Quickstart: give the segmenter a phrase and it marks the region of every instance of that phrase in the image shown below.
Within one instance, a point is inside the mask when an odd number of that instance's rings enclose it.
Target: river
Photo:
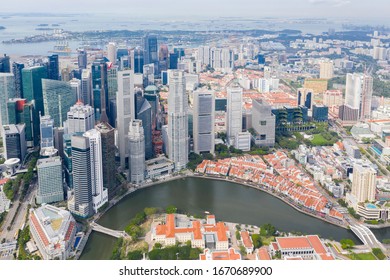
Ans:
[[[322,237],[338,240],[345,238],[353,239],[356,243],[360,243],[352,232],[299,212],[279,199],[261,191],[234,183],[200,178],[186,178],[159,184],[149,188],[137,191],[128,196],[107,212],[97,223],[109,228],[123,230],[136,213],[147,207],[165,207],[169,205],[174,205],[183,212],[194,214],[204,214],[204,210],[216,215],[216,220],[254,225],[260,225],[271,222],[278,230],[290,232],[294,231],[309,234],[318,234]],[[116,239],[94,231],[91,235],[80,259],[94,260],[99,259],[109,259]],[[390,229],[374,230],[379,240],[390,237]]]

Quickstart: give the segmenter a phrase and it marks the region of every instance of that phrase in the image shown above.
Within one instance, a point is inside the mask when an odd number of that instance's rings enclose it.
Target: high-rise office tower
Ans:
[[[38,204],[47,203],[51,203],[60,201],[64,200],[63,180],[62,175],[62,162],[59,156],[47,158],[37,160],[38,186],[37,196],[36,199]]]
[[[166,45],[162,45],[160,46],[159,55],[159,71],[165,71],[168,69],[169,53],[168,46]]]
[[[103,168],[102,149],[101,136],[99,130],[93,129],[84,133],[83,136],[89,139],[91,167],[91,172],[92,194],[92,204],[94,212],[97,213],[99,208],[103,206],[104,204],[108,202],[108,193],[107,189],[103,185]]]
[[[169,69],[177,69],[178,67],[178,65],[179,57],[177,53],[170,53],[169,56]]]
[[[210,66],[218,71],[227,72],[231,72],[234,66],[234,58],[233,51],[227,48],[218,48],[214,47],[210,49]]]
[[[63,138],[64,134],[64,128],[62,127],[58,128],[54,128],[54,147],[58,152],[59,155],[63,160],[64,156],[64,142]]]
[[[168,157],[175,162],[175,167],[176,171],[186,168],[188,161],[189,140],[188,135],[188,98],[185,89],[184,71],[171,71],[169,79],[170,83],[169,87],[168,106]]]
[[[157,37],[152,35],[146,35],[143,39],[144,51],[145,55],[144,56],[144,64],[154,64],[154,73],[157,74],[158,68],[158,46]]]
[[[115,64],[116,64],[117,56],[116,44],[114,42],[110,42],[107,46],[107,57],[109,61]]]
[[[356,198],[358,203],[368,201],[375,201],[376,187],[376,179],[377,173],[373,167],[356,163],[353,167],[352,189],[352,193]]]
[[[304,106],[310,109],[312,108],[314,95],[313,96],[313,91],[312,89],[300,88],[297,90],[298,106]]]
[[[13,62],[12,65],[12,72],[14,76],[15,84],[15,93],[16,97],[20,98],[23,96],[23,92],[22,73],[22,69],[24,68],[24,64],[15,62]]]
[[[68,200],[68,209],[74,214],[83,218],[88,217],[93,214],[92,197],[92,188],[90,147],[89,138],[83,136],[77,135],[73,135],[71,138],[71,145],[72,167],[73,188],[73,192],[72,196]]]
[[[144,52],[141,48],[137,47],[131,53],[131,66],[134,71],[134,73],[143,73],[144,59]]]
[[[118,81],[117,77],[118,67],[114,65],[110,65],[108,68],[107,73],[108,93],[108,100],[115,100],[116,98],[116,93],[118,89]],[[107,111],[110,112],[110,110]]]
[[[227,87],[227,112],[226,121],[227,137],[230,145],[233,145],[235,142],[235,138],[238,133],[242,132],[242,88],[236,86],[234,87]]]
[[[25,133],[26,141],[28,147],[31,147],[39,145],[40,126],[39,125],[39,114],[36,113],[33,102],[23,102],[23,106],[21,104],[22,110],[19,115],[20,119],[19,120],[20,123],[24,123],[26,125],[25,129]]]
[[[9,124],[8,118],[8,114],[7,101],[12,98],[16,98],[15,89],[14,75],[10,73],[0,73],[0,125],[4,125]]]
[[[74,93],[75,99],[78,100],[82,100],[81,82],[81,80],[74,78],[73,79],[69,81],[69,85],[70,85]]]
[[[10,57],[5,54],[4,55],[3,57],[0,57],[0,73],[9,73],[11,72],[10,61]]]
[[[152,130],[160,130],[161,128],[161,121],[159,111],[160,111],[159,106],[159,98],[158,89],[156,86],[152,85],[145,88],[144,94],[144,98],[148,101],[152,109]]]
[[[66,121],[67,117],[67,113],[72,105],[76,103],[76,99],[73,91],[70,85],[66,82],[58,81],[56,80],[42,79],[42,84],[44,104],[44,112],[52,117],[54,122],[54,126],[58,127],[62,126],[64,121]]]
[[[36,119],[40,111],[44,115],[43,95],[42,88],[42,79],[47,79],[47,71],[46,67],[42,66],[37,66],[33,67],[27,68],[22,69],[23,91],[23,98],[26,98],[28,102],[35,101],[35,105]]]
[[[147,160],[152,158],[154,153],[153,151],[152,136],[152,109],[150,103],[142,96],[142,92],[140,92],[136,94],[136,103],[135,101],[136,109],[136,119],[138,119],[142,121],[143,131],[144,129],[145,143],[145,157]]]
[[[155,69],[155,65],[151,63],[152,64],[145,64],[143,67],[143,85],[145,89],[148,85],[153,85],[154,83]]]
[[[81,102],[77,102],[75,105],[71,106],[67,113],[67,117],[66,126],[67,134],[71,134],[79,132],[85,132],[89,130],[93,129],[95,122],[94,112],[93,108],[89,105],[85,105]]]
[[[129,51],[126,45],[120,45],[117,47],[116,54],[116,58],[119,62],[123,57],[128,57],[129,55]]]
[[[12,125],[3,125],[2,130],[2,135],[4,151],[4,155],[5,159],[15,158],[19,158],[21,162],[23,161],[27,151],[25,136],[25,124],[19,124],[15,125],[11,124]]]
[[[332,79],[333,77],[333,62],[331,61],[321,61],[320,64],[320,79]]]
[[[98,59],[93,62],[92,67],[92,93],[93,105],[95,112],[95,119],[97,120],[108,121],[107,114],[107,106],[108,94],[107,71],[107,65],[103,59]]]
[[[84,49],[79,49],[78,52],[78,65],[79,69],[86,69],[87,65],[87,51]]]
[[[92,78],[90,70],[86,69],[83,69],[82,73],[81,82],[81,100],[84,104],[89,105],[93,105],[92,102]]]
[[[373,80],[371,76],[363,74],[359,74],[355,73],[354,74],[348,73],[346,77],[346,89],[344,105],[341,110],[341,114],[340,116],[342,120],[353,121],[364,120],[369,118],[371,114],[371,108],[373,89]]]
[[[116,183],[116,175],[115,152],[115,130],[108,123],[102,122],[96,125],[95,129],[100,132],[101,137],[102,155],[103,160],[104,158],[103,171],[103,187],[108,190],[108,198],[111,199],[115,194],[117,190]]]
[[[145,175],[145,142],[144,131],[142,125],[142,120],[131,120],[129,126],[128,139],[129,145],[128,143],[129,149],[129,175],[128,177],[130,182],[134,184],[138,184],[144,181]]]
[[[276,118],[274,114],[272,114],[272,107],[264,101],[259,99],[254,99],[252,102],[252,126],[256,133],[256,135],[252,135],[252,139],[254,140],[255,145],[260,146],[273,147],[275,144],[275,136]]]
[[[214,138],[215,140],[214,131],[215,113],[215,109],[214,92],[210,91],[203,91],[199,90],[194,92],[194,104],[193,127],[194,152],[198,154],[203,152],[214,153]]]
[[[53,121],[49,115],[45,115],[40,117],[40,137],[41,135],[40,143],[41,149],[46,148],[53,148],[54,146],[54,123]]]
[[[117,117],[116,126],[118,133],[118,146],[120,158],[121,167],[125,169],[128,155],[127,142],[127,138],[130,120],[135,119],[135,106],[134,83],[134,72],[131,70],[126,70],[124,71],[118,71],[118,90],[116,102],[117,106]]]
[[[48,57],[47,72],[48,73],[47,78],[50,79],[55,80],[59,80],[60,76],[59,69],[59,58],[57,54],[54,54]]]

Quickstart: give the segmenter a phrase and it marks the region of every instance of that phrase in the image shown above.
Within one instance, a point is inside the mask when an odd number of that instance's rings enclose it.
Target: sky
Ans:
[[[158,0],[61,0],[57,1],[51,0],[2,0],[0,13],[14,13],[18,12],[29,13],[45,12],[50,13],[113,13],[134,15],[136,17],[168,17],[173,18],[200,17],[221,17],[225,16],[250,17],[270,17],[341,18],[388,18],[388,13],[390,10],[390,0],[384,0],[268,0]]]

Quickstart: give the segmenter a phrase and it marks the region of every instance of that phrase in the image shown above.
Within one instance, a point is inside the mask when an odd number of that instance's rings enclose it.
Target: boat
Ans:
[[[69,45],[67,41],[60,41],[53,47],[55,48],[51,51],[48,52],[60,55],[70,55],[72,52],[71,47],[70,49]]]

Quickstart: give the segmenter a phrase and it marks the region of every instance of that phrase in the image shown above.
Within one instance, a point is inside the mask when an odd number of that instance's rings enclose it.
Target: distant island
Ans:
[[[0,26],[0,30],[2,30],[6,29],[4,26]]]

